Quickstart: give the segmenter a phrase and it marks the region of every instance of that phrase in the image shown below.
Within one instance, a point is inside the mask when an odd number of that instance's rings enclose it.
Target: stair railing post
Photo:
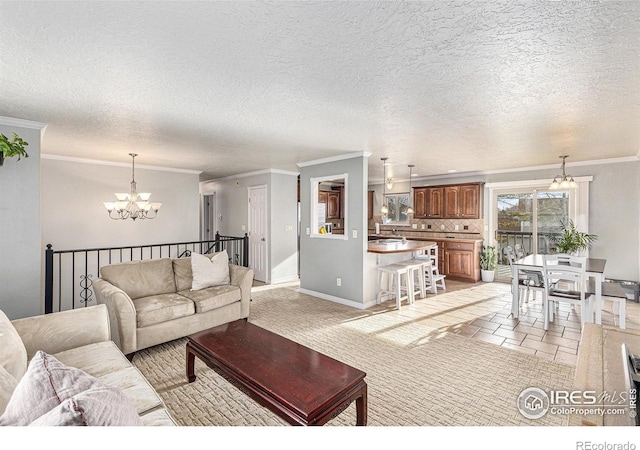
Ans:
[[[52,248],[52,244],[47,244],[47,248],[45,252],[45,314],[49,314],[53,312],[53,256],[54,252]]]
[[[243,264],[245,267],[249,267],[249,238],[248,233],[245,233],[244,237],[243,238]]]
[[[215,237],[215,241],[214,250],[216,253],[220,251],[220,235],[218,231],[216,231]]]

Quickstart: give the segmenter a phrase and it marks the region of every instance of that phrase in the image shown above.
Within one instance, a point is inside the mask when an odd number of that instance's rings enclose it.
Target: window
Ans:
[[[311,187],[311,199],[310,236],[313,238],[322,238],[348,240],[348,233],[335,234],[329,224],[331,221],[327,219],[327,214],[330,208],[327,197],[323,197],[320,193],[324,192],[321,186],[327,187],[339,186],[343,187],[343,196],[340,201],[342,203],[344,211],[348,211],[348,173],[330,176],[313,178],[310,179]],[[343,222],[343,229],[347,231],[348,227],[347,215],[346,213]]]
[[[402,224],[409,225],[407,210],[409,206],[409,193],[400,193],[398,194],[387,194],[384,198],[384,204],[387,206],[388,210],[387,216],[383,218],[383,224]]]

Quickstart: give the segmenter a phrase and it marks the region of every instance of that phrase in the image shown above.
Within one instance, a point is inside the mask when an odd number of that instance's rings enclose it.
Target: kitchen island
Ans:
[[[367,253],[365,256],[365,291],[366,307],[374,305],[377,293],[378,266],[383,265],[390,264],[404,260],[411,259],[415,253],[427,252],[432,248],[437,247],[437,243],[431,241],[411,240],[399,238],[394,238],[390,239],[370,240],[367,245]]]
[[[429,236],[433,233],[421,233],[428,235],[423,237],[410,236],[384,235],[369,234],[369,242],[379,242],[383,239],[400,240],[404,237],[408,240],[429,241],[437,244],[438,248],[438,268],[441,274],[446,275],[448,279],[453,279],[461,281],[476,282],[480,280],[480,270],[479,261],[483,243],[483,239],[477,238],[466,238],[448,234],[442,234],[439,236]]]

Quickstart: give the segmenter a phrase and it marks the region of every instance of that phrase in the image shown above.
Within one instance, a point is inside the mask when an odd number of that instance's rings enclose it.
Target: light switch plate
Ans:
[[[355,228],[352,232],[352,236],[353,238],[357,238],[358,234],[357,236],[357,231]]]

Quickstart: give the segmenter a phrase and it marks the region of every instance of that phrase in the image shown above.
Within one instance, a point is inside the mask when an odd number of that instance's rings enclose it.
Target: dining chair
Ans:
[[[522,298],[521,293],[525,293],[524,302],[528,304],[530,291],[533,291],[534,301],[536,298],[536,292],[540,292],[544,298],[545,291],[542,272],[533,270],[524,270],[520,269],[518,275],[518,279],[519,291],[518,295],[519,301],[519,305]],[[511,246],[505,246],[503,250],[512,269],[512,278],[513,276],[513,264],[518,259],[514,250]]]
[[[564,302],[580,306],[581,330],[586,320],[592,322],[592,296],[587,294],[586,271],[586,257],[576,256],[565,254],[543,255],[543,263],[544,279],[546,288],[544,314],[544,329],[547,330],[549,323],[553,321],[555,308],[560,302]]]

